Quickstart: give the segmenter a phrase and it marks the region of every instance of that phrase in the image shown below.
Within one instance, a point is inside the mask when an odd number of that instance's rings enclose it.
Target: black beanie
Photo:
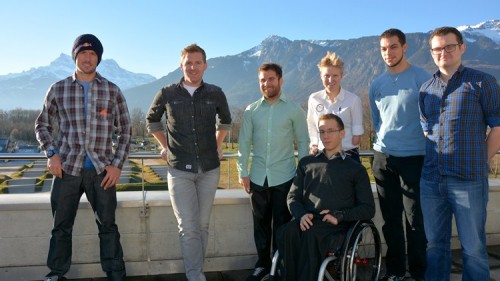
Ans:
[[[72,57],[75,62],[77,57],[78,53],[84,50],[92,50],[97,54],[98,58],[98,64],[97,62],[98,66],[100,62],[102,57],[103,51],[103,47],[101,43],[97,37],[91,34],[84,34],[77,37],[74,42],[72,50]]]

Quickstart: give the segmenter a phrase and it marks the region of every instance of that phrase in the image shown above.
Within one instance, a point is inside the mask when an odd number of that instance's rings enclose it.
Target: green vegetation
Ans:
[[[131,173],[129,176],[129,183],[123,184],[117,184],[117,191],[141,191],[143,181],[144,183],[144,190],[167,190],[167,182],[163,179],[150,167],[151,163],[158,165],[165,165],[165,162],[159,159],[142,160],[140,159],[130,159],[131,169]],[[237,160],[235,157],[227,157],[222,159],[220,167],[221,173],[219,184],[219,189],[240,189],[241,187],[238,181]],[[8,180],[22,177],[26,169],[33,167],[35,163],[33,162],[22,166],[18,171],[9,175],[4,175],[0,174],[0,194],[4,193],[8,193]],[[40,191],[45,180],[50,180],[53,176],[47,171],[36,179],[35,187],[35,191]],[[374,183],[374,179],[371,167],[372,157],[362,157],[362,165],[366,168],[371,182]],[[238,149],[237,143],[226,143],[224,146],[224,152],[236,153]],[[490,164],[490,178],[498,178],[498,164],[496,161]],[[141,151],[153,152],[152,147]],[[149,138],[150,145],[154,143],[155,139]],[[142,164],[145,160],[147,164]]]
[[[142,191],[142,184],[140,183],[129,183],[127,184],[117,184],[116,187],[117,191]],[[145,182],[144,185],[144,190],[147,191],[167,190],[167,186],[166,182],[164,183],[155,183],[157,184]]]
[[[10,178],[10,177],[4,175],[0,175],[0,194],[3,194],[8,193],[7,184],[7,180],[11,179]]]

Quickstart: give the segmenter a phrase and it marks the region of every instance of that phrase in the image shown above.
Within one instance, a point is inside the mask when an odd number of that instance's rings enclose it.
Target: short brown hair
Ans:
[[[279,65],[275,63],[263,63],[259,69],[259,73],[263,71],[266,71],[273,70],[276,74],[279,80],[280,79],[281,79],[283,74],[282,67]]]
[[[203,62],[206,63],[206,55],[205,51],[201,47],[196,44],[192,44],[187,46],[182,50],[181,57],[182,58],[183,58],[189,53],[200,53],[202,54]]]
[[[406,45],[406,36],[401,30],[394,28],[393,28],[385,30],[379,37],[379,40],[383,38],[387,38],[395,36],[398,37],[399,42],[401,45],[402,47],[405,43]]]
[[[453,33],[456,37],[458,45],[459,44],[463,44],[463,38],[461,32],[457,29],[453,27],[450,27],[446,26],[444,27],[440,27],[435,29],[431,34],[429,40],[429,44],[432,48],[431,42],[434,36],[444,36],[450,33]]]
[[[320,115],[318,119],[318,124],[319,126],[319,122],[323,120],[335,120],[338,125],[339,128],[337,129],[344,130],[344,124],[342,120],[339,116],[332,113],[328,113],[326,114]]]

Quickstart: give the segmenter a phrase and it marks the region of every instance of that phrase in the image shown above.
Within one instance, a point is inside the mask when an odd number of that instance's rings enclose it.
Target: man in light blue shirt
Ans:
[[[277,249],[274,232],[282,225],[288,222],[291,218],[286,202],[287,195],[296,172],[295,145],[297,145],[299,159],[308,154],[309,138],[305,113],[300,106],[286,99],[281,93],[281,87],[283,83],[281,66],[271,63],[261,65],[259,72],[259,84],[263,97],[248,106],[243,114],[243,119],[239,135],[238,169],[239,175],[239,182],[250,195],[252,207],[254,228],[254,237],[258,255],[258,259],[253,274],[248,277],[248,281],[259,281],[268,277],[271,265],[271,241],[273,251]],[[248,166],[251,148],[253,148],[252,163],[249,174]]]
[[[380,207],[384,223],[382,230],[387,243],[386,264],[386,276],[379,280],[404,280],[407,266],[413,279],[423,280],[426,266],[425,254],[426,244],[420,200],[420,178],[425,151],[425,139],[420,123],[418,104],[418,97],[420,86],[431,77],[424,69],[409,64],[405,56],[408,47],[405,34],[397,29],[388,29],[379,37],[381,55],[386,65],[387,71],[375,79],[370,85],[369,96],[373,126],[376,136],[373,146],[374,152],[374,159],[372,165],[373,174],[376,182]],[[403,214],[405,223],[402,219]]]

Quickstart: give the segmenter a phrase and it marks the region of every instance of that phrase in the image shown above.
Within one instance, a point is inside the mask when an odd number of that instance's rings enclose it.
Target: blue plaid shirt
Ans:
[[[490,75],[461,65],[446,84],[441,80],[439,71],[434,74],[432,79],[423,84],[420,90],[419,103],[421,118],[421,123],[423,130],[428,132],[426,143],[426,153],[422,175],[425,180],[438,181],[440,176],[453,176],[468,180],[478,180],[488,176],[486,134],[487,126],[492,127],[500,126],[500,88],[495,78]]]

